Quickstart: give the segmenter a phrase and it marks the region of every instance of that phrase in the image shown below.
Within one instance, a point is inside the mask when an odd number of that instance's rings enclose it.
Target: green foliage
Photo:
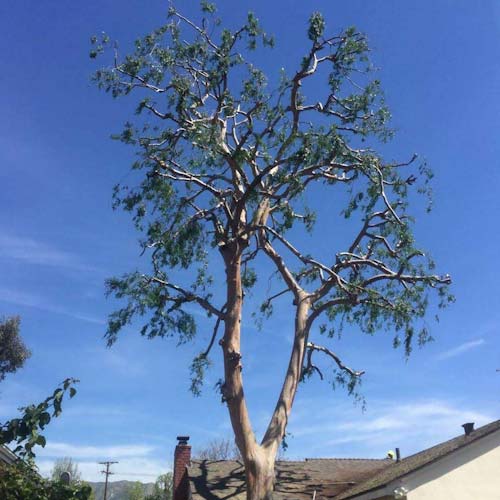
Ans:
[[[51,479],[54,481],[59,481],[62,473],[67,471],[70,475],[71,484],[78,484],[81,480],[81,475],[78,469],[78,463],[73,462],[72,458],[68,457],[64,457],[55,461],[53,468],[51,472]]]
[[[313,41],[316,41],[323,35],[325,27],[325,22],[323,17],[321,13],[315,11],[312,15],[309,21],[308,38]]]
[[[244,292],[261,280],[261,270],[251,264],[264,253],[275,266],[268,281],[286,287],[285,293],[302,286],[312,303],[310,324],[322,314],[327,318],[318,331],[331,338],[341,334],[348,325],[371,335],[380,330],[390,330],[408,355],[414,342],[422,344],[431,339],[423,320],[432,292],[436,292],[441,308],[452,301],[449,276],[433,275],[434,262],[414,243],[413,219],[407,211],[411,190],[430,196],[431,172],[425,164],[418,166],[416,155],[406,162],[386,161],[377,148],[393,136],[379,80],[375,77],[366,36],[352,27],[330,37],[321,13],[312,14],[306,32],[309,42],[295,73],[268,77],[254,61],[256,47],[273,47],[273,40],[264,32],[255,14],[250,13],[238,29],[223,28],[213,5],[202,1],[200,22],[188,20],[172,6],[167,23],[136,42],[134,51],[95,73],[95,83],[115,98],[136,95],[136,117],[114,138],[134,147],[138,156],[132,167],[137,184],[116,186],[113,205],[129,213],[142,236],[141,247],[151,261],[145,273],[135,272],[107,281],[107,292],[125,304],[110,316],[106,340],[113,344],[122,328],[138,317],[143,323],[141,334],[149,338],[175,336],[180,344],[195,338],[197,330],[192,308],[198,305],[220,321],[225,306],[214,306],[212,268],[217,255],[225,270],[236,258],[241,264]],[[316,215],[307,202],[313,187],[327,191],[334,199],[347,200],[340,214],[319,214],[330,219],[332,246],[347,220],[354,240],[344,248],[331,247],[331,259],[320,263],[309,248],[304,252],[286,238],[314,231]],[[208,349],[193,360],[191,390],[198,395],[213,339]],[[358,380],[341,367],[333,373],[333,383],[346,385],[352,393]],[[260,311],[264,319],[272,314],[274,299],[283,295],[269,286]],[[304,84],[322,75],[324,88],[311,98],[306,95]],[[100,54],[110,45],[108,37],[94,38],[92,56]],[[282,280],[272,280],[277,271]]]
[[[31,353],[24,343],[20,335],[19,329],[20,325],[20,319],[17,315],[16,317],[0,319],[0,381],[2,381],[8,373],[13,373],[23,366],[26,360],[30,357]]]
[[[196,325],[192,315],[181,308],[184,304],[192,301],[187,296],[173,301],[167,290],[162,286],[162,282],[166,282],[166,277],[163,273],[157,277],[163,281],[151,281],[149,277],[135,273],[118,278],[114,278],[107,281],[107,295],[114,295],[118,298],[129,298],[128,306],[110,315],[107,337],[109,346],[114,342],[119,331],[130,322],[135,315],[143,316],[152,311],[151,319],[140,330],[140,334],[149,338],[171,336],[176,332],[179,336],[179,343],[183,343],[193,338],[196,332]]]
[[[0,497],[4,500],[88,500],[92,499],[92,492],[90,486],[80,484],[67,486],[58,481],[49,481],[43,478],[29,466],[22,462],[18,462],[17,464],[13,465],[0,464]]]
[[[216,12],[216,8],[215,4],[207,2],[206,0],[202,0],[200,4],[201,6],[202,12],[209,13],[211,14]]]
[[[145,497],[145,500],[172,500],[173,492],[173,476],[171,472],[169,472],[159,476],[155,482],[153,492]]]
[[[144,500],[144,493],[142,484],[139,482],[135,482],[129,486],[125,494],[126,498],[126,500]]]
[[[206,371],[209,367],[211,363],[206,353],[201,353],[193,359],[190,369],[191,373],[191,384],[190,389],[194,396],[200,396],[203,383],[204,377]]]
[[[13,451],[22,458],[33,459],[35,455],[33,448],[38,445],[44,447],[46,443],[46,439],[41,433],[53,417],[57,417],[61,414],[63,399],[67,393],[71,399],[76,393],[74,386],[79,380],[68,378],[58,387],[54,390],[53,394],[37,405],[33,404],[19,409],[23,413],[19,418],[15,418],[0,425],[0,444],[8,444],[14,442],[18,445]]]

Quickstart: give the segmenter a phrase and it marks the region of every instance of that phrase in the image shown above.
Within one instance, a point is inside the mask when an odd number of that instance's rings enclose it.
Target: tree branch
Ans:
[[[154,282],[161,285],[176,291],[181,294],[186,302],[195,302],[197,303],[208,312],[214,315],[219,318],[224,319],[225,314],[210,303],[207,299],[196,294],[177,285],[171,283],[167,281],[161,279],[155,276],[149,276],[143,274],[142,278],[148,283]]]
[[[339,356],[329,349],[323,346],[318,345],[311,342],[308,342],[306,346],[310,352],[315,351],[323,352],[325,354],[335,361],[335,362],[340,369],[353,377],[358,378],[362,376],[366,371],[360,371],[354,370],[344,364],[342,360],[339,357]]]

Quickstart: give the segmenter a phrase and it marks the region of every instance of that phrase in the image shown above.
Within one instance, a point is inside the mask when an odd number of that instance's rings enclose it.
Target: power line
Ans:
[[[108,469],[110,469],[110,465],[113,464],[120,463],[116,461],[105,461],[103,462],[98,462],[98,463],[106,466],[106,470],[103,470],[100,472],[106,475],[105,481],[104,496],[103,500],[107,500],[107,496],[108,476],[114,474]]]

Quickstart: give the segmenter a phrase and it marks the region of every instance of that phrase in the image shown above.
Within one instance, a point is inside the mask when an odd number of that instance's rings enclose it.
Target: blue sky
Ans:
[[[131,326],[111,350],[104,347],[105,316],[113,309],[113,303],[104,299],[104,279],[140,265],[137,237],[126,215],[111,211],[111,188],[126,177],[133,152],[108,139],[132,113],[133,102],[114,101],[91,86],[90,75],[97,67],[88,57],[90,36],[104,30],[124,46],[164,22],[166,1],[108,0],[80,2],[10,0],[0,4],[3,51],[0,78],[0,205],[0,315],[20,314],[23,337],[34,353],[25,368],[0,385],[0,420],[13,416],[18,406],[43,399],[62,380],[70,375],[81,379],[78,395],[68,403],[61,418],[49,425],[47,448],[39,453],[39,467],[46,473],[56,457],[73,456],[88,480],[99,478],[97,460],[118,460],[115,479],[151,479],[170,467],[176,434],[190,434],[194,449],[215,438],[231,436],[227,414],[212,386],[220,376],[220,365],[216,362],[200,399],[189,394],[188,362],[208,338],[210,325],[200,323],[200,343],[176,348],[174,341],[144,341]],[[223,1],[218,3],[222,18],[234,26],[251,7],[277,41],[277,47],[263,64],[268,68],[294,67],[304,51],[306,21],[313,10],[323,11],[331,31],[353,24],[368,34],[398,135],[386,150],[389,157],[407,158],[417,151],[435,170],[435,208],[428,217],[418,208],[417,236],[423,248],[430,248],[440,271],[452,274],[457,303],[442,314],[439,325],[429,320],[436,341],[405,360],[401,351],[392,350],[390,337],[383,332],[372,338],[350,330],[334,348],[354,367],[367,370],[362,390],[368,404],[365,412],[343,393],[315,380],[300,388],[290,426],[288,457],[323,456],[381,457],[398,445],[405,455],[460,433],[461,423],[471,420],[481,424],[499,417],[500,353],[498,335],[500,324],[498,273],[500,171],[498,167],[500,110],[500,6],[497,1],[425,0],[414,2],[397,0],[353,1]],[[246,390],[256,430],[261,433],[273,407],[290,346],[291,320],[285,308],[279,308],[275,318],[259,333],[248,319],[243,322]],[[196,2],[177,2],[187,15],[196,13]],[[321,250],[324,241],[314,237],[309,243]]]

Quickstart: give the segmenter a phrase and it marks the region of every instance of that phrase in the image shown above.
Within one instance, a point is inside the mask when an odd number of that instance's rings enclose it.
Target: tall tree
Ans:
[[[63,472],[67,472],[70,474],[70,478],[71,484],[75,484],[81,482],[81,474],[78,467],[78,464],[74,462],[71,457],[64,457],[55,461],[53,468],[51,472],[51,478],[54,482],[60,480],[61,475]]]
[[[149,494],[145,497],[145,500],[172,500],[173,478],[172,473],[168,472],[159,476],[156,480],[153,488],[153,492]]]
[[[8,373],[13,373],[23,366],[26,360],[30,357],[31,353],[24,343],[20,335],[20,319],[17,315],[13,317],[0,319],[0,381],[2,381]]]
[[[273,39],[264,33],[252,12],[239,29],[224,28],[211,3],[203,2],[200,22],[192,21],[170,6],[168,23],[136,42],[134,52],[121,58],[115,45],[114,65],[97,71],[95,82],[115,97],[136,95],[137,119],[126,124],[118,139],[136,148],[138,158],[133,167],[136,186],[116,186],[114,203],[129,212],[142,235],[141,245],[151,264],[142,272],[134,272],[107,281],[108,292],[126,303],[110,317],[106,338],[111,346],[122,328],[137,317],[144,317],[141,334],[150,338],[177,335],[182,342],[195,338],[196,324],[191,308],[198,306],[215,322],[210,344],[192,361],[192,392],[197,393],[220,329],[224,376],[219,386],[246,469],[247,499],[252,500],[272,499],[275,457],[285,432],[299,381],[314,373],[323,374],[315,359],[321,353],[335,365],[334,377],[353,391],[363,371],[351,369],[330,346],[334,333],[351,324],[370,335],[383,328],[394,331],[394,345],[402,344],[409,355],[414,337],[422,344],[430,337],[421,320],[426,312],[429,291],[436,291],[441,305],[453,299],[448,293],[449,277],[433,274],[433,264],[413,242],[413,220],[407,211],[411,187],[426,193],[430,172],[414,158],[402,162],[385,161],[376,147],[392,135],[387,124],[389,117],[368,58],[368,45],[365,36],[352,27],[332,36],[326,35],[322,14],[312,13],[307,29],[307,46],[294,72],[268,76],[256,65],[262,47],[273,47]],[[272,417],[262,439],[256,440],[243,390],[241,321],[245,294],[271,265],[274,281],[267,296],[262,296],[261,313],[270,315],[274,301],[290,295],[295,325],[289,363]],[[307,204],[308,197],[321,191],[346,204],[336,213],[325,214],[332,232],[321,237],[332,244],[326,260],[314,255],[314,248],[303,248],[302,232],[314,232],[315,214]],[[219,303],[211,271],[218,261],[225,297]],[[93,38],[92,58],[109,46],[108,37]],[[306,97],[314,82],[323,88]],[[323,334],[326,345],[312,337]],[[261,266],[262,258],[269,260],[269,266]],[[290,345],[283,343],[283,356]]]

